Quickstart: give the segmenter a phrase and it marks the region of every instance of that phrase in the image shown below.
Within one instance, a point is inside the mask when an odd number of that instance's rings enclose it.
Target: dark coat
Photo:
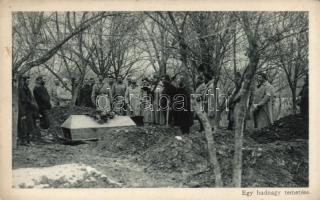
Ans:
[[[19,88],[18,99],[19,99],[18,106],[18,136],[21,141],[24,142],[30,141],[31,135],[36,129],[36,124],[35,119],[38,115],[38,109],[35,103],[31,94],[31,92],[27,85],[23,85],[23,86]]]
[[[308,117],[309,106],[309,102],[308,85],[308,80],[306,80],[304,85],[299,95],[300,97],[301,95],[301,101],[299,102],[300,110],[301,114],[306,117]]]
[[[114,98],[118,96],[124,97],[125,96],[126,86],[125,84],[121,83],[117,83],[113,84],[112,88],[112,92],[113,98]]]
[[[169,109],[170,107],[168,123],[173,125],[174,123],[174,118],[175,112],[172,108],[171,110],[173,98],[175,94],[176,90],[176,86],[175,88],[169,81],[164,81],[163,84],[163,90],[161,96],[164,95],[167,97],[161,97],[160,102],[161,108],[166,108],[168,103],[167,98],[168,98],[170,102],[169,103]],[[165,115],[164,117],[166,118],[166,113],[163,114]],[[163,110],[166,111],[167,111],[167,109]]]
[[[163,88],[162,95],[165,95],[169,97],[170,102],[169,106],[171,106],[173,98],[176,92],[176,88],[169,82],[168,81],[164,81],[163,84]],[[168,103],[166,98],[161,98],[161,102],[160,103],[162,108],[165,108],[167,104]]]
[[[85,84],[80,90],[80,94],[78,100],[78,105],[88,107],[94,107],[94,106],[91,100],[92,88],[93,86],[89,84]]]
[[[176,89],[176,93],[174,98],[172,107],[174,111],[174,117],[175,125],[179,126],[180,127],[191,127],[193,124],[193,114],[191,110],[191,99],[190,92],[185,88],[187,87],[179,87]]]
[[[34,88],[33,91],[34,97],[38,105],[39,109],[40,113],[41,112],[45,110],[50,110],[51,108],[50,97],[47,90],[44,86],[44,85],[37,84]]]

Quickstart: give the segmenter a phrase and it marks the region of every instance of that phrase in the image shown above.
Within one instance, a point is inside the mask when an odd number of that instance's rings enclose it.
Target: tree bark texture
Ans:
[[[205,135],[207,143],[208,150],[209,156],[209,162],[212,167],[214,171],[215,181],[215,186],[217,187],[221,187],[223,186],[223,182],[221,176],[221,171],[220,164],[219,164],[217,156],[215,143],[211,125],[205,112],[202,112],[199,105],[194,97],[192,99],[192,104],[197,115],[201,121],[204,127]]]

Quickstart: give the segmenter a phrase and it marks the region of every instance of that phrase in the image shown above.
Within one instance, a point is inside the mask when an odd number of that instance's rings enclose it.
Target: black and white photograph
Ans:
[[[79,11],[12,11],[12,188],[160,188],[283,187],[308,187],[309,183],[309,105],[308,83],[309,55],[309,12],[297,11],[264,12],[260,11],[112,11],[87,12]]]
[[[320,167],[319,152],[320,138],[317,133],[320,116],[319,96],[317,87],[320,83],[317,66],[320,62],[318,57],[320,28],[316,23],[320,18],[316,12],[320,5],[312,1],[304,5],[296,0],[292,4],[245,2],[235,5],[225,2],[193,2],[179,0],[163,5],[142,0],[118,2],[97,0],[93,1],[47,2],[41,3],[36,0],[24,4],[18,0],[0,2],[0,23],[3,28],[0,32],[0,101],[1,105],[0,142],[0,199],[71,199],[244,199],[317,199],[320,194],[317,189]]]

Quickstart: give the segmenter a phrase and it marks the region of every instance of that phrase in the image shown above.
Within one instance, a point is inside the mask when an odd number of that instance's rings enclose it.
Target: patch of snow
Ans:
[[[13,170],[13,188],[45,188],[50,187],[49,181],[62,181],[64,185],[69,186],[78,182],[78,183],[82,181],[87,178],[91,181],[97,180],[92,176],[104,178],[108,178],[104,174],[92,167],[84,164],[72,163],[73,164],[55,165],[57,166],[38,168],[22,168]],[[109,182],[115,183],[113,180]]]

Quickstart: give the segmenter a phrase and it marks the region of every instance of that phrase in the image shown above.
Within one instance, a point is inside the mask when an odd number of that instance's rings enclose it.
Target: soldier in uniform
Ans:
[[[136,124],[140,126],[143,125],[143,117],[141,111],[141,106],[140,108],[141,102],[140,103],[141,97],[141,88],[137,85],[136,78],[137,77],[131,77],[131,83],[129,87],[127,87],[125,94],[125,100],[127,107],[127,112],[132,119],[136,122]]]
[[[159,80],[159,77],[155,75],[153,78],[153,98],[154,116],[154,122],[155,124],[164,125],[165,123],[165,115],[166,117],[165,110],[163,109],[161,109],[161,96],[163,92],[164,87],[163,84],[161,80]],[[163,98],[165,98],[164,96]]]
[[[36,125],[36,117],[38,114],[38,108],[36,104],[33,99],[31,92],[28,86],[30,77],[28,76],[22,76],[19,82],[18,95],[19,102],[18,103],[18,142],[17,140],[18,145],[29,145],[33,133],[38,133],[38,129]]]
[[[174,119],[175,113],[176,113],[174,109],[172,109],[172,104],[174,96],[176,91],[176,87],[172,84],[169,76],[167,75],[161,77],[161,82],[163,83],[163,87],[162,94],[160,97],[160,101],[161,109],[165,119],[165,123],[168,125],[174,125]]]
[[[101,75],[99,75],[98,78],[98,82],[95,84],[94,85],[92,90],[91,99],[92,103],[96,104],[97,97],[100,95],[104,95],[106,97],[105,100],[105,107],[106,111],[111,111],[112,99],[112,93],[111,88],[107,81],[104,81],[104,77]]]
[[[266,74],[262,73],[258,73],[260,74],[257,74],[257,84],[253,92],[253,102],[252,109],[254,121],[254,127],[259,129],[270,125],[273,123],[273,104],[274,90],[272,85],[268,82]]]
[[[114,102],[114,111],[118,114],[123,115],[125,114],[124,110],[125,100],[124,102],[126,88],[127,88],[125,84],[123,83],[122,78],[118,77],[117,80],[117,82],[113,84],[112,91],[112,95]]]
[[[144,77],[142,80],[141,93],[142,103],[141,107],[143,118],[145,124],[149,124],[153,123],[153,112],[152,97],[151,92],[150,83],[148,78]]]
[[[203,112],[205,108],[204,102],[205,104],[205,100],[206,94],[205,96],[206,90],[206,85],[204,81],[204,77],[200,75],[200,76],[197,77],[196,88],[195,94],[197,95],[196,97],[196,101],[200,103],[200,108]],[[199,132],[200,132],[204,131],[204,127],[200,119],[200,118],[197,117],[199,116],[195,117],[198,119],[200,126]]]
[[[90,79],[85,79],[83,87],[80,90],[79,100],[78,104],[81,106],[88,107],[94,107],[94,105],[91,100],[92,88],[93,87],[92,82],[94,83],[94,80]]]
[[[232,98],[232,102],[229,102],[228,122],[228,130],[233,130],[234,128],[234,113],[235,107],[239,100],[240,99],[235,99],[236,95],[240,89],[241,87],[241,78],[242,76],[240,72],[237,72],[235,75],[235,87],[231,93],[230,97]]]
[[[50,125],[51,115],[50,117],[50,112],[51,106],[50,97],[48,92],[45,86],[45,78],[44,80],[43,76],[38,76],[36,79],[36,84],[33,90],[34,97],[38,105],[39,111],[40,115],[41,113],[40,123],[40,127],[43,129],[48,129]]]
[[[107,81],[111,90],[111,94],[112,92],[112,90],[116,80],[114,80],[116,79],[111,76],[108,76],[108,80]]]
[[[176,125],[179,126],[182,134],[189,134],[190,130],[190,128],[193,124],[193,114],[191,110],[191,90],[187,80],[186,76],[180,76],[177,81],[177,86],[175,94],[173,101],[172,108],[175,112],[174,119]]]

